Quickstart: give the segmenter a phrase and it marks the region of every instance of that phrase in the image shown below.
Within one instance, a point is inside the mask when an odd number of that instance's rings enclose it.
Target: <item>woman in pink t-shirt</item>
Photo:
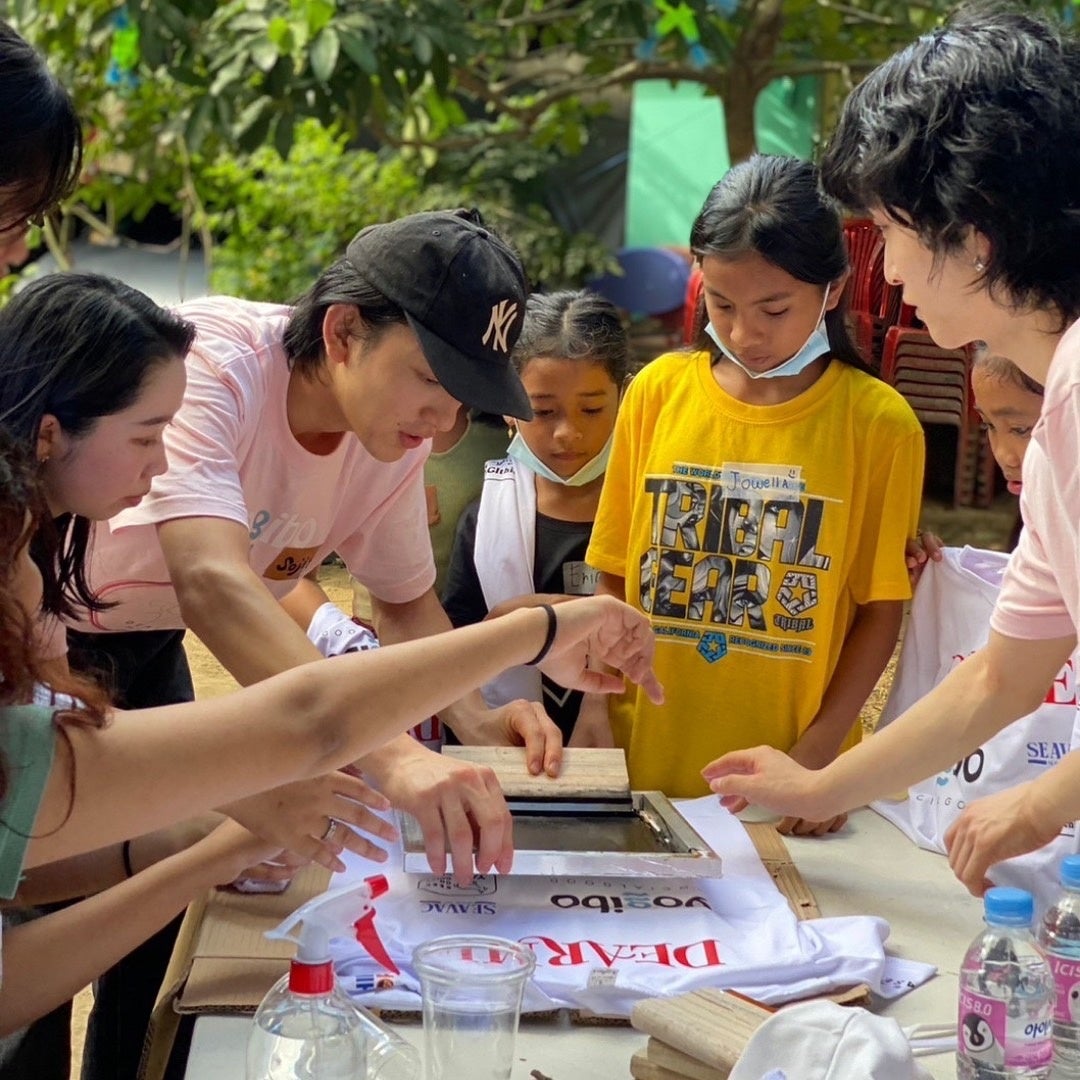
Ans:
[[[1033,710],[1074,648],[1080,623],[1080,484],[1075,463],[1080,459],[1080,215],[1080,43],[1047,19],[1020,12],[968,10],[879,66],[849,97],[822,164],[823,183],[833,196],[869,212],[885,237],[885,277],[900,286],[939,345],[954,349],[980,338],[1046,388],[1045,406],[1023,466],[1022,508],[1025,526],[993,616],[989,642],[888,728],[815,773],[802,769],[779,751],[762,748],[728,754],[707,766],[704,775],[732,809],[754,802],[785,814],[822,818],[855,807],[949,767],[1007,724]],[[952,868],[973,893],[984,892],[988,866],[1045,844],[1080,813],[1080,756],[1071,755],[1038,780],[971,804],[946,836]]]
[[[508,665],[533,662],[561,681],[587,689],[620,689],[622,682],[585,669],[588,655],[603,658],[660,692],[649,669],[653,640],[646,619],[611,598],[583,598],[544,610],[521,611],[421,643],[407,643],[307,666],[222,697],[131,712],[112,711],[100,690],[84,680],[59,680],[37,661],[30,631],[42,599],[42,575],[30,555],[31,537],[46,511],[36,461],[5,432],[0,431],[0,901],[12,897],[23,869],[50,863],[54,886],[64,888],[89,865],[66,860],[88,851],[112,861],[93,870],[95,897],[11,931],[5,938],[0,986],[0,1039],[61,1003],[214,884],[227,883],[254,860],[271,856],[278,848],[229,823],[179,853],[166,854],[151,830],[264,787],[340,767]],[[40,1056],[18,1075],[48,1075]]]

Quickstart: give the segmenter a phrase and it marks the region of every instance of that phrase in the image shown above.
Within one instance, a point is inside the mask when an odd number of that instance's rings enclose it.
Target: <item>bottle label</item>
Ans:
[[[967,991],[962,989],[959,996],[959,1040],[964,1053],[973,1060],[988,1066],[1029,1067],[1049,1066],[1052,1059],[1052,1017],[1044,1010],[1033,1012],[1022,1010],[1018,1016],[1009,1016],[1007,1001]]]
[[[1053,976],[1055,987],[1055,1017],[1057,1021],[1070,1024],[1080,1022],[1080,960],[1047,954],[1048,963]]]

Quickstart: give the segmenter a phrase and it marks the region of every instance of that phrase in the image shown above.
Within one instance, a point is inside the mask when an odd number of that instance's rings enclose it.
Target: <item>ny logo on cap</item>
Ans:
[[[493,350],[508,353],[507,333],[516,316],[518,308],[517,302],[509,299],[504,299],[492,307],[490,320],[487,328],[482,338],[482,344],[487,345],[490,337]]]

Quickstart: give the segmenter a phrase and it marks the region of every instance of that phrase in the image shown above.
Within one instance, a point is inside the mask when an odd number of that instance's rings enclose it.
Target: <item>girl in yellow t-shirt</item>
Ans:
[[[757,156],[731,170],[711,191],[691,230],[690,246],[703,271],[705,327],[698,350],[664,355],[641,371],[624,396],[587,561],[602,572],[599,589],[624,598],[649,615],[657,640],[657,669],[666,687],[666,704],[657,707],[632,690],[610,704],[610,721],[615,743],[627,749],[632,786],[687,797],[709,791],[699,769],[726,751],[768,742],[811,768],[824,765],[860,738],[859,711],[893,651],[909,589],[904,541],[916,531],[924,457],[922,429],[903,397],[865,370],[846,329],[842,299],[849,268],[838,209],[819,190],[814,166],[790,157]],[[819,834],[841,827],[842,816],[819,822],[785,819],[781,830]],[[581,722],[597,726],[603,703],[589,702]]]

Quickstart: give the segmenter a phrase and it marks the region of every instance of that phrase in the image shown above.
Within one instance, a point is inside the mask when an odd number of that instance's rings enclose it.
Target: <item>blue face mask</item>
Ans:
[[[797,376],[817,359],[830,352],[830,345],[824,323],[825,308],[828,301],[829,289],[827,288],[817,324],[802,347],[789,359],[773,368],[762,372],[750,371],[735,354],[721,341],[711,322],[706,324],[705,331],[717,346],[723,355],[737,366],[751,379]]]
[[[613,437],[613,431],[599,453],[572,476],[568,478],[562,478],[539,459],[525,441],[520,432],[517,432],[508,447],[508,454],[536,474],[558,484],[573,487],[584,486],[604,474],[610,454]]]

